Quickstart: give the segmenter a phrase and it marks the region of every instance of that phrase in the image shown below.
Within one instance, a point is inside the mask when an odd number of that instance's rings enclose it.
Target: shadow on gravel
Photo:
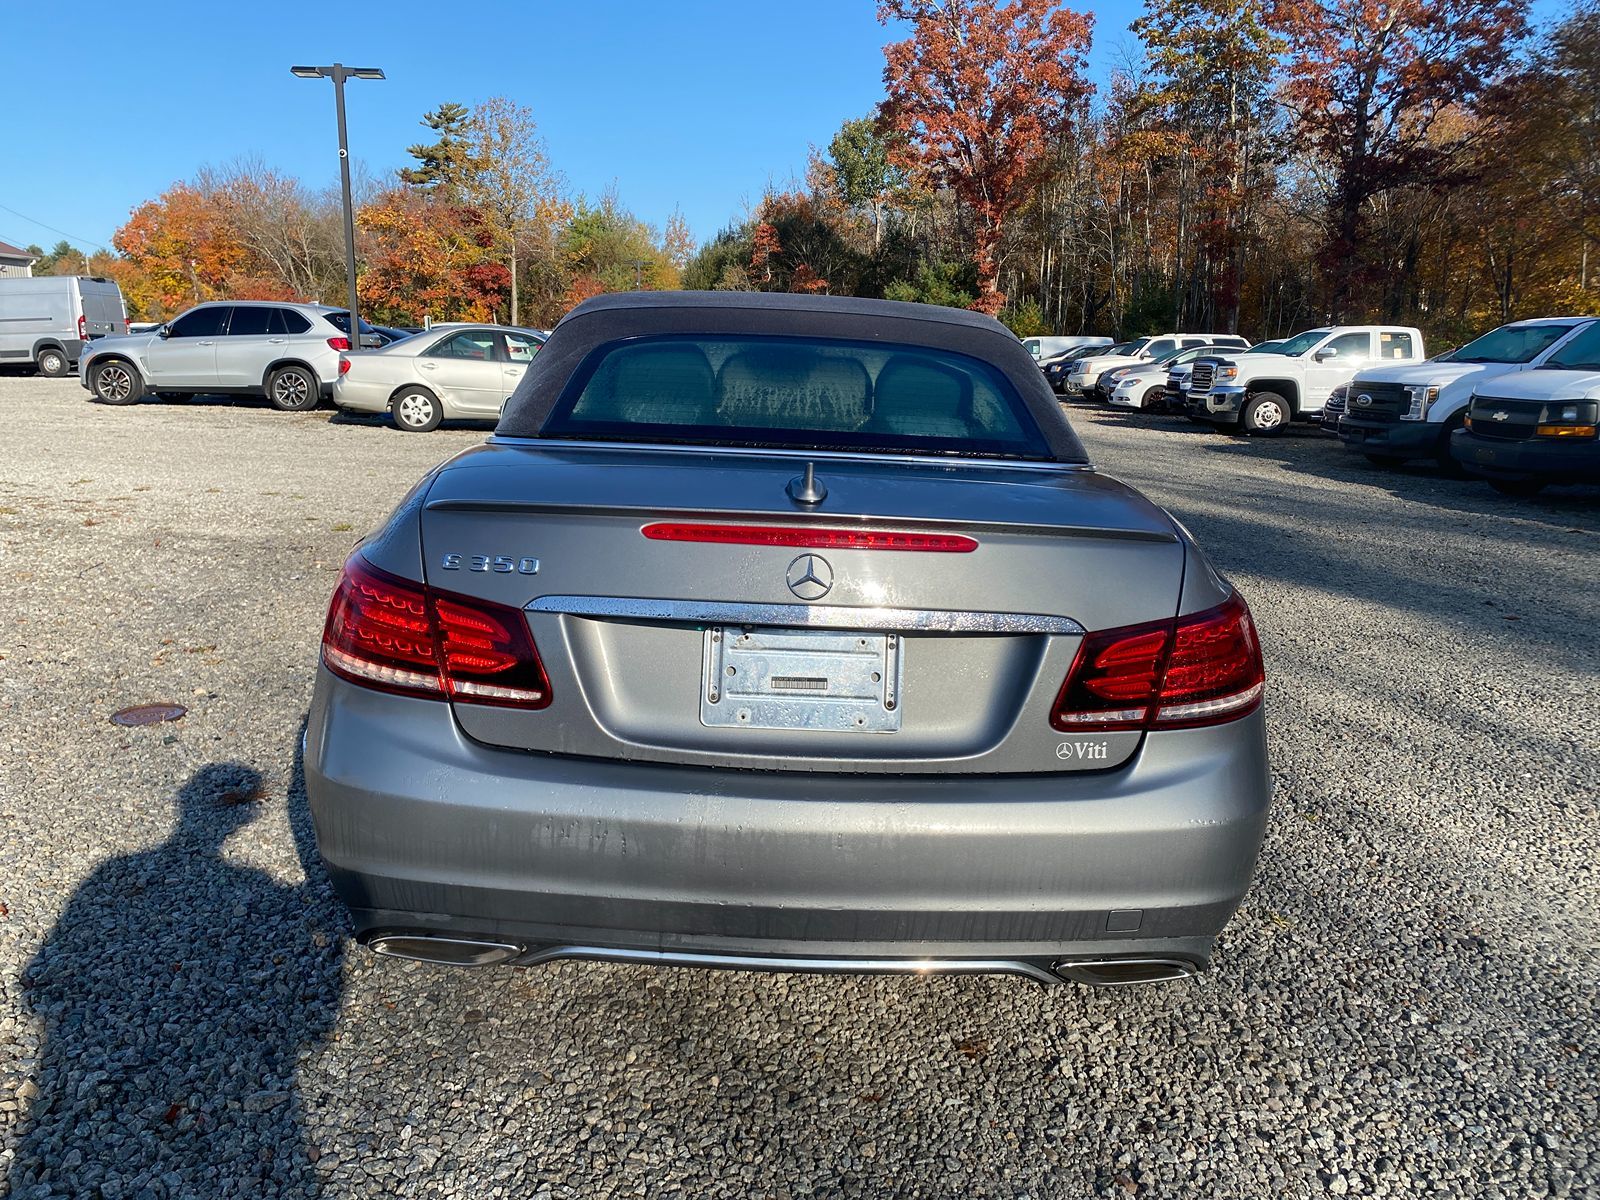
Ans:
[[[48,1197],[136,1197],[315,1196],[319,1182],[304,1145],[295,1076],[298,1057],[325,1039],[339,1011],[343,936],[310,841],[297,760],[289,814],[309,883],[293,886],[223,857],[223,842],[258,816],[261,775],[248,765],[212,764],[198,770],[180,791],[178,824],[160,847],[103,862],[79,888],[23,976],[24,1000],[45,1028],[31,1102],[8,1179],[14,1200]]]
[[[388,433],[409,435],[409,431],[398,428],[388,413],[360,413],[336,408],[328,420],[329,425],[373,428]],[[469,419],[453,419],[441,421],[436,431],[481,431],[487,434],[493,432],[499,421],[495,418]]]
[[[1555,485],[1533,497],[1515,498],[1499,495],[1484,479],[1447,474],[1431,463],[1419,459],[1397,467],[1374,465],[1310,425],[1295,425],[1277,437],[1246,437],[1225,433],[1215,434],[1202,443],[1210,453],[1279,463],[1284,470],[1339,483],[1377,487],[1398,499],[1481,518],[1486,529],[1507,518],[1563,527],[1574,523],[1600,529],[1596,518],[1600,487]],[[1167,419],[1187,429],[1201,428],[1185,420]]]

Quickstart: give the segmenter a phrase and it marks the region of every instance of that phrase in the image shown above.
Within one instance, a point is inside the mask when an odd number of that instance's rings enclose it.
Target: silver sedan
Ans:
[[[495,419],[544,341],[544,336],[533,330],[499,325],[444,324],[372,351],[342,355],[332,399],[341,409],[370,413],[390,412],[398,429],[414,432],[432,431],[445,419]]]
[[[667,292],[596,297],[566,315],[506,407],[493,438],[435,468],[349,559],[330,606],[305,743],[305,782],[321,854],[361,940],[379,953],[446,963],[531,965],[566,958],[783,970],[1013,972],[1044,982],[1136,983],[1198,972],[1251,879],[1269,802],[1260,646],[1245,602],[1166,511],[1092,467],[1022,343],[992,318],[935,306],[771,293]]]

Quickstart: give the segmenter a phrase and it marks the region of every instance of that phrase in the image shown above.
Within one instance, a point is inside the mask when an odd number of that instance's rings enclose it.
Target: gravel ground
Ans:
[[[474,973],[378,960],[344,942],[342,921],[308,849],[296,754],[324,607],[343,554],[428,465],[483,436],[480,428],[420,435],[240,402],[95,407],[73,382],[0,377],[6,424],[0,469],[0,1171],[14,1197],[583,1196],[1576,1196],[1600,1192],[1596,997],[1600,749],[1593,603],[1600,580],[1600,491],[1568,488],[1525,502],[1423,471],[1381,473],[1310,432],[1246,443],[1168,420],[1072,409],[1092,454],[1178,513],[1250,598],[1267,644],[1277,800],[1258,880],[1203,980],[1136,990],[1041,989],[1018,979],[802,977],[581,965]],[[182,721],[132,730],[107,723],[113,709],[152,700],[187,704]]]

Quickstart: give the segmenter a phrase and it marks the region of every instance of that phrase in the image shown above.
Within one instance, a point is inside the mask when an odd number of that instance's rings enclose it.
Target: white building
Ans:
[[[0,278],[32,277],[32,264],[36,261],[35,256],[22,249],[0,241]]]

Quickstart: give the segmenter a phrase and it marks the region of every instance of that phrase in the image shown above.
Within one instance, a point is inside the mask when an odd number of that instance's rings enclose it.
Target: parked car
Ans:
[[[341,356],[333,400],[341,409],[370,413],[389,412],[398,428],[412,432],[430,432],[446,419],[495,419],[544,341],[534,330],[503,326],[450,324],[390,344],[378,350]]]
[[[1102,354],[1117,354],[1125,350],[1132,343],[1123,343],[1106,348],[1094,347],[1081,347],[1056,356],[1041,364],[1046,380],[1054,392],[1060,393],[1065,390],[1067,377],[1071,372],[1077,360],[1083,357]]]
[[[1173,350],[1147,363],[1118,368],[1101,373],[1095,389],[1110,405],[1140,410],[1159,411],[1166,409],[1166,389],[1170,371],[1179,366],[1187,365],[1203,355],[1216,353],[1217,347],[1206,345]]]
[[[1023,345],[1041,366],[1048,360],[1070,352],[1112,346],[1111,337],[1070,335],[1066,336],[1043,336],[1022,338]]]
[[[283,411],[309,411],[330,394],[338,373],[339,353],[349,348],[349,336],[332,321],[339,316],[348,323],[346,311],[316,304],[238,301],[205,303],[188,310],[151,334],[104,338],[92,344],[79,363],[80,383],[104,404],[130,404],[149,392],[163,397],[202,394],[263,396]]]
[[[1528,319],[1504,325],[1455,350],[1448,362],[1436,358],[1415,365],[1383,366],[1361,370],[1350,385],[1351,402],[1338,430],[1342,443],[1378,466],[1396,466],[1410,459],[1427,458],[1448,469],[1456,469],[1450,446],[1450,435],[1462,427],[1471,395],[1495,378],[1536,368],[1597,320],[1593,317]]]
[[[45,276],[41,277],[0,278],[0,364],[32,362],[41,375],[57,377],[66,376],[80,359],[84,346],[101,337],[125,333],[128,324],[121,290],[115,282],[96,276]]]
[[[1451,454],[1468,472],[1487,479],[1499,492],[1529,496],[1551,483],[1600,483],[1600,321],[1590,322],[1530,371],[1502,374],[1477,388],[1462,428],[1451,435]]]
[[[1320,427],[1322,432],[1335,437],[1339,435],[1340,426],[1347,407],[1349,385],[1341,385],[1333,389],[1324,403],[1319,420]]]
[[[1186,414],[1191,374],[1194,363],[1199,360],[1195,358],[1177,364],[1169,369],[1164,390],[1164,402],[1168,411]],[[1283,341],[1269,341],[1255,344],[1237,353],[1248,354],[1272,353],[1281,345]]]
[[[379,348],[397,339],[399,335],[393,334],[390,331],[373,326],[363,319],[361,323],[360,349]],[[348,338],[350,331],[349,311],[340,309],[327,313],[327,319]]]
[[[1273,353],[1203,357],[1193,363],[1188,408],[1190,415],[1213,424],[1259,434],[1277,434],[1293,419],[1318,420],[1325,401],[1335,387],[1347,383],[1361,370],[1379,362],[1420,362],[1424,358],[1422,334],[1416,328],[1373,325],[1324,327],[1303,332],[1284,341]]]
[[[773,970],[1014,972],[1044,982],[1135,983],[1199,971],[1251,878],[1269,807],[1261,652],[1247,606],[1168,513],[1090,464],[1029,354],[992,318],[952,309],[812,295],[664,292],[597,296],[564,317],[489,440],[433,468],[347,562],[329,609],[304,746],[306,787],[321,855],[363,941],[382,954],[447,963],[530,965],[564,957]]]
[[[1091,392],[1103,372],[1126,366],[1149,362],[1176,349],[1200,346],[1226,347],[1241,350],[1248,348],[1248,340],[1237,335],[1221,333],[1191,333],[1148,336],[1134,339],[1118,352],[1085,356],[1076,361],[1065,382],[1066,391],[1082,394]]]

